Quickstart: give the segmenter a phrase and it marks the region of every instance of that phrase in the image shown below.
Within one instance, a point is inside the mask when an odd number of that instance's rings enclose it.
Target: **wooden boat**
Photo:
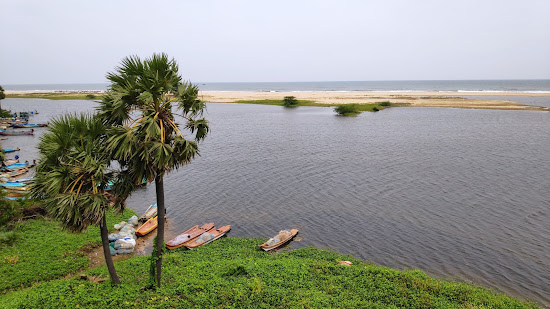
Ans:
[[[7,159],[9,160],[5,160],[4,163],[5,166],[9,166],[11,165],[19,162],[19,159]]]
[[[259,245],[259,247],[265,251],[268,251],[279,247],[285,244],[295,237],[299,231],[298,229],[291,229],[290,231],[286,230],[284,230],[280,231],[277,235],[267,241],[266,243]]]
[[[200,236],[186,243],[183,245],[189,249],[193,249],[198,247],[212,242],[220,238],[226,234],[230,229],[232,225],[227,225],[216,229],[214,228],[209,231],[204,233]]]
[[[49,125],[46,123],[30,123],[32,124],[26,123],[13,123],[15,124],[10,125],[15,128],[30,128],[41,127],[45,127]]]
[[[4,190],[9,193],[27,194],[30,190],[30,188],[26,186],[22,186],[24,187],[4,187]]]
[[[152,231],[157,228],[158,224],[158,216],[155,216],[147,221],[136,230],[135,234],[138,236],[144,236]]]
[[[24,187],[28,185],[25,183],[12,183],[6,182],[8,183],[4,183],[0,184],[1,187],[7,188],[11,188]]]
[[[0,135],[9,136],[19,136],[28,135],[32,135],[34,134],[34,130],[28,131],[23,131],[5,130],[0,130]]]
[[[195,239],[204,233],[214,229],[214,223],[206,223],[200,227],[196,225],[182,233],[166,243],[166,247],[171,250],[178,248]]]
[[[150,205],[145,212],[139,219],[140,222],[142,222],[146,221],[155,216],[157,216],[157,203]]]
[[[5,173],[2,175],[6,175],[6,173],[8,177],[16,177],[24,174],[28,172],[29,170],[29,169],[25,167],[26,168],[22,168]]]
[[[25,199],[25,195],[24,194],[16,193],[8,193],[4,198],[4,199],[9,200],[15,201],[16,200],[23,200]]]
[[[33,177],[29,177],[31,178],[25,178],[13,180],[8,180],[7,183],[30,183],[32,181]]]
[[[6,153],[8,153],[17,151],[21,150],[18,148],[14,149],[10,148],[6,148],[6,149],[1,150]]]
[[[5,167],[7,168],[5,169],[10,170],[19,170],[17,169],[25,168],[29,166],[29,163],[27,162],[23,163],[14,163]]]

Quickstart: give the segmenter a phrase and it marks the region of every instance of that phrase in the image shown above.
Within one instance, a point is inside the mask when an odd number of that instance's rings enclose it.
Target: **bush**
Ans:
[[[375,105],[372,109],[373,112],[378,112],[379,110]]]
[[[386,101],[378,103],[381,105],[379,106],[383,106],[386,107],[391,105],[390,101]]]
[[[283,105],[288,107],[290,106],[294,106],[298,104],[298,103],[297,99],[293,96],[285,96],[283,100]]]
[[[359,104],[344,104],[346,105],[341,105],[334,108],[334,110],[338,115],[345,116],[354,116],[360,113],[361,112],[361,108]]]
[[[86,97],[86,99],[95,99],[96,97],[96,95],[91,94],[87,94]]]

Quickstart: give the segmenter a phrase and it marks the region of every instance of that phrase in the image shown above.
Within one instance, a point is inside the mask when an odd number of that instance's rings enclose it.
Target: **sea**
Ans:
[[[425,80],[417,81],[330,81],[308,82],[195,82],[202,91],[239,91],[284,92],[330,91],[339,92],[369,91],[376,92],[463,92],[478,91],[498,94],[510,92],[531,93],[550,93],[550,80],[437,80],[433,81]],[[108,88],[108,83],[97,83],[93,84],[25,84],[3,85],[6,91],[104,91]]]
[[[394,107],[375,113],[365,112],[356,117],[338,117],[330,107],[309,107],[287,108],[276,106],[207,103],[206,117],[210,122],[211,132],[200,146],[201,156],[165,177],[165,193],[168,220],[167,240],[194,225],[213,221],[216,225],[233,225],[228,237],[254,237],[269,238],[282,229],[299,228],[298,238],[278,252],[311,246],[347,254],[363,260],[398,269],[418,269],[436,278],[470,283],[532,301],[543,307],[550,307],[550,155],[550,113],[546,111],[521,111],[412,107]],[[497,97],[502,92],[550,93],[550,81],[483,81],[476,85],[476,81],[449,82],[387,82],[320,83],[238,83],[241,88],[207,83],[199,84],[202,90],[223,91],[364,91],[437,91],[493,91]],[[78,100],[56,101],[41,99],[8,99],[2,100],[2,108],[18,111],[39,111],[30,121],[43,122],[67,113],[94,112],[97,102]],[[38,159],[36,145],[48,128],[35,128],[35,136],[14,136],[0,142],[4,148],[20,148],[21,160]],[[136,190],[127,201],[129,207],[140,213],[156,201],[154,184]],[[105,90],[83,85],[69,89],[67,85],[37,87],[28,85],[26,89],[15,89],[4,85],[5,90]]]

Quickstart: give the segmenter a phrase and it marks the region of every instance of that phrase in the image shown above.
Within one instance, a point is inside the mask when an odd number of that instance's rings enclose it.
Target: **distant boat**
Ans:
[[[49,125],[46,123],[31,124],[19,123],[13,123],[15,124],[10,125],[15,128],[28,128],[41,127],[45,127]]]
[[[15,170],[23,168],[29,167],[29,163],[25,162],[26,163],[14,163],[5,167],[7,168],[5,169],[10,170]]]
[[[0,130],[0,135],[9,136],[19,136],[28,135],[32,135],[34,134],[34,130],[28,131],[24,131],[6,130]]]
[[[14,149],[10,148],[5,148],[7,149],[2,149],[3,152],[7,153],[16,152],[14,151],[18,151],[21,149],[19,148]]]

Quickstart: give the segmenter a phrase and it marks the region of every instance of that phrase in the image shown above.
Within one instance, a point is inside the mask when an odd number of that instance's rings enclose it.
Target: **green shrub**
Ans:
[[[0,232],[0,248],[10,246],[12,246],[18,238],[18,235],[13,231],[10,231],[6,232]]]
[[[86,97],[86,99],[95,99],[96,97],[96,95],[91,94],[87,94]]]
[[[288,107],[290,106],[294,106],[298,104],[298,100],[293,96],[285,96],[283,100],[283,105]]]
[[[379,102],[380,106],[382,106],[387,107],[391,105],[390,101],[385,101],[383,102]]]
[[[378,112],[379,110],[375,105],[372,109],[373,112]]]
[[[359,104],[344,104],[346,105],[341,105],[334,108],[334,110],[338,115],[345,116],[354,116],[360,113],[361,112],[361,108]]]

